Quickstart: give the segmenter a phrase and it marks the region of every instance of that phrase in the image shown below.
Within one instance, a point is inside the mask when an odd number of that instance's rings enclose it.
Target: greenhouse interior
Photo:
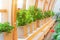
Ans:
[[[60,40],[60,6],[59,3],[60,5],[60,0],[0,0],[0,40]]]

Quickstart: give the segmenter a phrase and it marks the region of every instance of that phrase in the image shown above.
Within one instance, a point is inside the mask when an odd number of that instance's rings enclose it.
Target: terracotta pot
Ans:
[[[52,17],[49,17],[49,20],[52,20]]]
[[[32,23],[26,26],[29,26],[27,27],[28,29],[28,34],[32,33],[33,32],[32,27]]]
[[[39,22],[40,21],[36,20],[36,25],[38,29]]]
[[[37,28],[37,21],[35,21],[34,24],[34,30],[38,29]]]
[[[42,23],[43,20],[39,20],[39,26],[40,28],[43,24],[43,21]]]
[[[14,39],[13,36],[13,31],[12,31],[9,33],[4,32],[4,40],[13,40]],[[16,37],[17,37],[17,36],[16,35]]]
[[[21,26],[17,28],[18,34],[18,38],[26,38],[28,36],[28,32],[27,25],[23,26]]]
[[[45,19],[42,20],[42,26],[45,22]]]
[[[45,20],[40,20],[40,28],[43,24],[43,21]]]
[[[44,20],[38,20],[37,22],[37,26],[40,27],[43,25]],[[43,21],[43,22],[42,23],[42,21]]]
[[[32,24],[32,31],[34,31],[34,26],[35,26],[33,21]]]
[[[37,26],[36,21],[34,22],[32,22],[32,29],[33,31],[37,29]]]
[[[47,19],[44,21],[48,22],[49,20],[49,18],[45,18]]]
[[[0,33],[0,40],[4,40],[4,33]]]

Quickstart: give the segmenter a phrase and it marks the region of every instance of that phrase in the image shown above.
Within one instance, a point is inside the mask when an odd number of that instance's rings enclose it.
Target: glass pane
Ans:
[[[2,0],[0,0],[0,9],[2,9]],[[1,21],[1,12],[0,14],[0,23]]]
[[[38,0],[38,8],[41,8],[43,10],[45,0],[43,1],[44,0],[40,1],[42,0]]]
[[[0,0],[0,9],[2,9],[2,0]]]
[[[0,14],[0,23],[1,21],[1,12]]]
[[[28,7],[31,6],[35,5],[35,1],[37,0],[27,0],[26,5],[26,9],[30,8]]]
[[[23,0],[18,0],[17,3],[17,8],[23,8]]]

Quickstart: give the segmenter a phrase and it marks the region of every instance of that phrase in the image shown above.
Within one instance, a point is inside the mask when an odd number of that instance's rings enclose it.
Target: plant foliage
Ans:
[[[28,10],[22,9],[23,10],[19,10],[17,13],[17,22],[18,26],[23,26],[27,24],[32,22],[32,16]]]
[[[35,6],[31,6],[27,9],[29,10],[23,9],[17,11],[17,25],[19,26],[23,26],[28,24],[37,20],[40,20],[44,18],[49,17],[54,15],[54,12],[52,11],[45,11],[43,15],[43,13],[41,9],[39,8],[33,7]]]
[[[9,26],[11,25],[7,22],[3,23],[0,23],[0,32],[7,32],[7,33],[11,32],[11,30],[15,27],[11,26]]]

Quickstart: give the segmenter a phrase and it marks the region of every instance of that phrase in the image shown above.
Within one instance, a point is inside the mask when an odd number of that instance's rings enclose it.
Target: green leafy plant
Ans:
[[[52,10],[51,12],[51,16],[54,16],[55,14]]]
[[[60,35],[58,35],[56,39],[56,40],[60,40]]]
[[[45,11],[44,14],[45,18],[48,17],[50,17],[50,11]]]
[[[33,21],[39,20],[44,18],[43,17],[42,10],[39,8],[35,8],[34,6],[30,6],[28,10],[29,10],[33,18]]]
[[[52,38],[52,40],[60,40],[60,32],[58,33],[54,32],[56,33],[53,33]]]
[[[60,23],[58,23],[55,28],[55,30],[58,34],[60,31]]]
[[[36,8],[34,6],[30,6],[28,10],[29,10],[33,18],[33,21],[36,21],[36,17],[37,13],[36,12]]]
[[[52,39],[56,40],[60,40],[60,23],[57,23],[55,27],[55,31],[52,36]]]
[[[45,18],[49,17],[54,16],[54,12],[50,10],[44,12],[44,16]]]
[[[17,25],[19,26],[23,26],[27,24],[32,22],[33,18],[32,20],[32,16],[30,12],[30,11],[23,9],[21,11],[20,9],[17,13]]]
[[[7,22],[3,23],[0,23],[0,33],[3,32],[7,32],[7,33],[11,32],[11,30],[15,27],[11,26],[9,26],[11,25]]]
[[[41,9],[39,8],[37,8],[36,13],[37,15],[36,16],[37,20],[43,19],[43,14]]]

